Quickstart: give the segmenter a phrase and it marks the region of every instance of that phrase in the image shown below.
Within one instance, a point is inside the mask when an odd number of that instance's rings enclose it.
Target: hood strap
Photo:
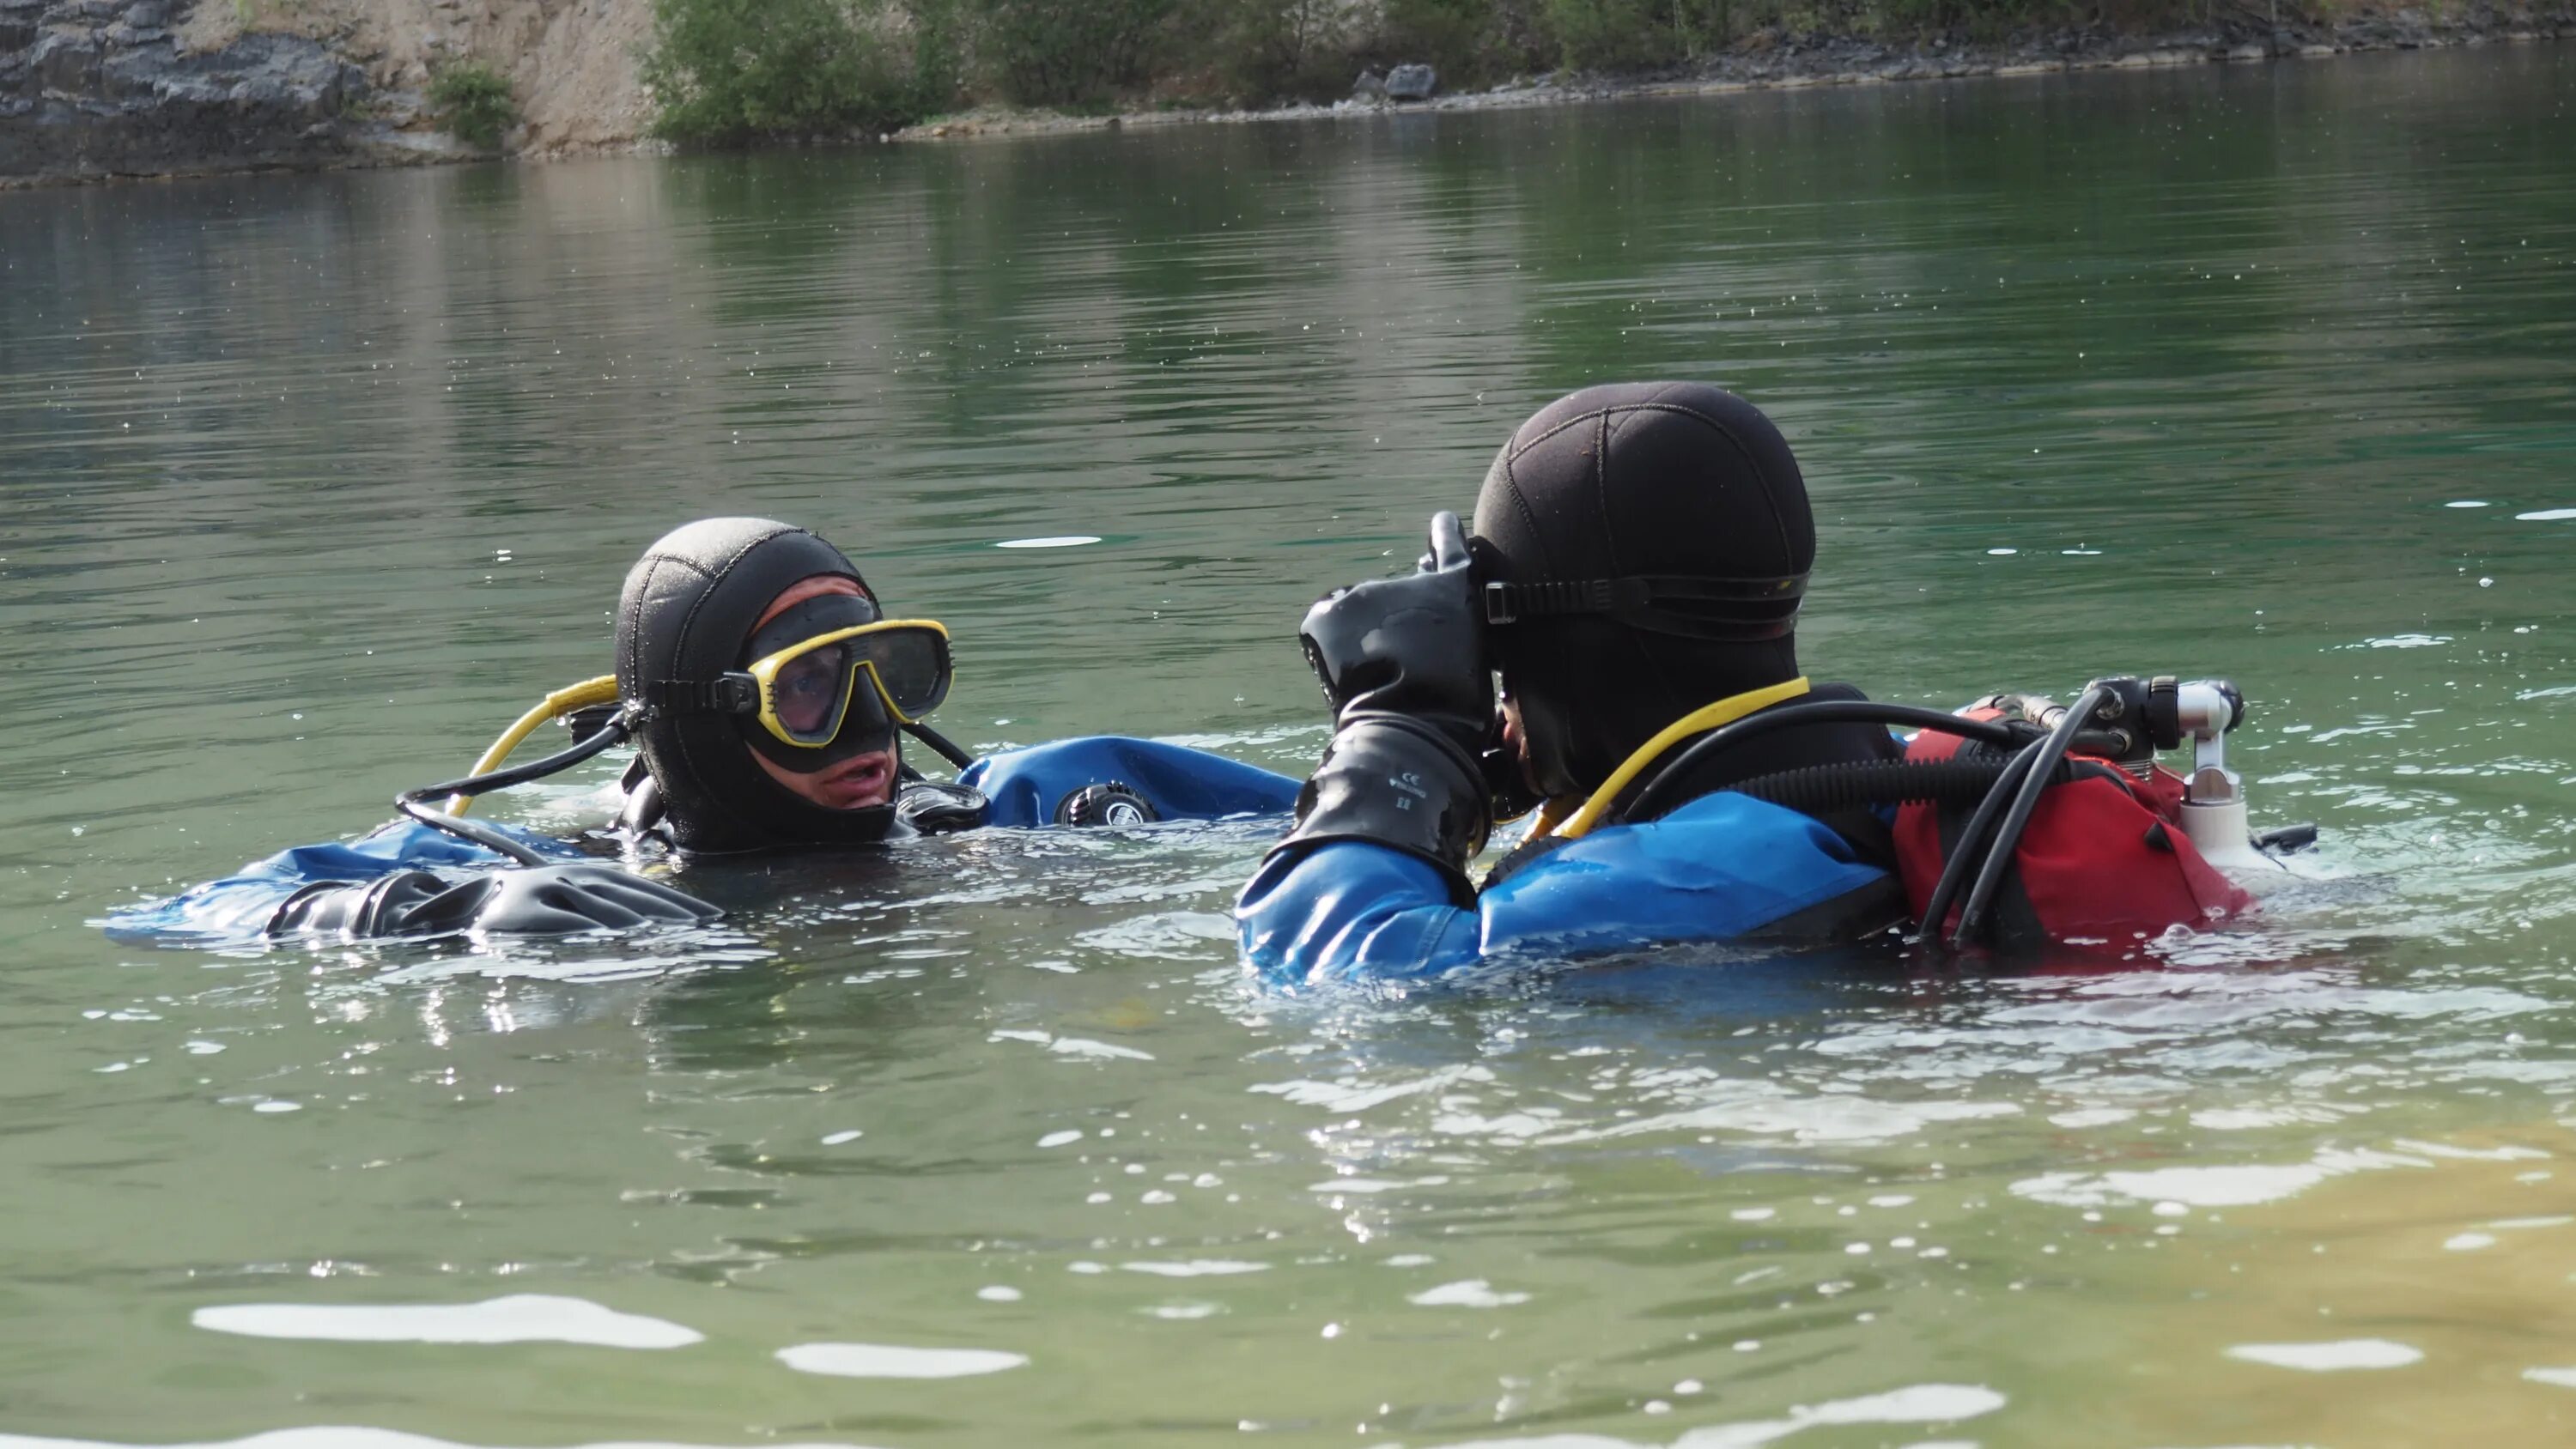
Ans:
[[[758,683],[749,673],[730,672],[712,680],[649,680],[642,691],[644,703],[651,709],[668,714],[707,713],[733,715],[758,713],[760,706]]]
[[[1789,633],[1806,589],[1807,573],[1759,578],[1686,575],[1639,575],[1583,580],[1526,583],[1488,582],[1481,589],[1485,623],[1497,627],[1532,619],[1581,615],[1605,615],[1648,631],[1721,641],[1760,641]]]

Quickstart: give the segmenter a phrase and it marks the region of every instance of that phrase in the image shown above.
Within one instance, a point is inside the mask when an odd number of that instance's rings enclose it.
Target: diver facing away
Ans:
[[[1298,799],[1295,824],[1242,891],[1235,914],[1244,959],[1271,984],[1428,977],[1514,954],[1560,959],[1670,942],[1855,940],[1916,919],[1970,941],[1993,929],[2061,938],[2088,929],[2144,934],[2230,915],[2248,899],[2194,849],[2181,778],[2154,765],[2155,749],[2222,735],[2243,713],[2232,687],[2125,679],[2097,680],[2071,709],[2000,695],[1959,716],[1870,702],[1858,689],[1802,677],[1793,634],[1816,547],[1800,466],[1777,428],[1745,399],[1701,383],[1594,386],[1548,405],[1513,434],[1483,479],[1471,536],[1453,514],[1437,514],[1419,571],[1334,592],[1309,611],[1300,635],[1334,712],[1335,735]],[[1495,822],[1538,807],[1526,835],[1477,886],[1466,872]],[[2221,769],[2189,786],[2213,805],[2235,779]],[[1921,728],[1910,746],[1889,731],[1899,722]],[[2228,818],[2244,845],[2241,797]]]
[[[460,931],[555,932],[712,919],[715,909],[632,871],[586,861],[570,843],[458,818],[471,796],[553,773],[631,737],[638,752],[622,783],[616,834],[690,855],[869,844],[989,826],[1125,824],[1283,812],[1295,795],[1294,780],[1196,750],[1118,736],[1075,738],[972,761],[925,722],[946,698],[953,676],[949,634],[936,620],[892,618],[842,551],[808,530],[757,518],[715,518],[684,525],[653,544],[628,574],[617,610],[614,675],[560,692],[513,730],[470,778],[405,793],[402,820],[350,845],[302,847],[110,923],[123,935],[426,936]],[[569,714],[582,740],[561,755],[513,770],[497,768],[510,743],[552,714]],[[955,784],[926,779],[903,758],[906,733],[964,767]]]

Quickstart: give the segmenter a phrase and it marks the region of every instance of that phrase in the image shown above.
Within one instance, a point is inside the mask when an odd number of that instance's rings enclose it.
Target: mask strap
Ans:
[[[1638,575],[1588,580],[1518,584],[1496,581],[1482,585],[1484,620],[1492,628],[1532,619],[1603,614],[1640,630],[1718,642],[1757,642],[1784,637],[1792,632],[1809,575],[1801,574],[1760,578],[1682,575]]]

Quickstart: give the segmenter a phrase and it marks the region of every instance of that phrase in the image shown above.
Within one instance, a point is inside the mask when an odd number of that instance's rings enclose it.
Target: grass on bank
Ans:
[[[1445,90],[1489,85],[1514,76],[1559,71],[1642,71],[1691,64],[1764,33],[1912,36],[1954,31],[1989,40],[2019,30],[2110,23],[2132,26],[2254,19],[2265,0],[2121,0],[2122,12],[2052,0],[654,0],[655,34],[643,76],[659,108],[658,131],[671,139],[719,143],[886,130],[971,103],[997,101],[1086,112],[1117,104],[1241,106],[1343,97],[1361,69],[1417,61],[1435,65]]]

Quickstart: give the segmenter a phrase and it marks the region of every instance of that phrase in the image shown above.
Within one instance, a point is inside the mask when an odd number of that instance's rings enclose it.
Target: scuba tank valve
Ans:
[[[2290,881],[2289,868],[2254,845],[2241,776],[2226,765],[2225,739],[2246,717],[2243,694],[2228,680],[2206,680],[2180,684],[2173,692],[2176,721],[2193,746],[2193,759],[2181,812],[2184,830],[2204,859],[2244,887],[2258,892]]]

